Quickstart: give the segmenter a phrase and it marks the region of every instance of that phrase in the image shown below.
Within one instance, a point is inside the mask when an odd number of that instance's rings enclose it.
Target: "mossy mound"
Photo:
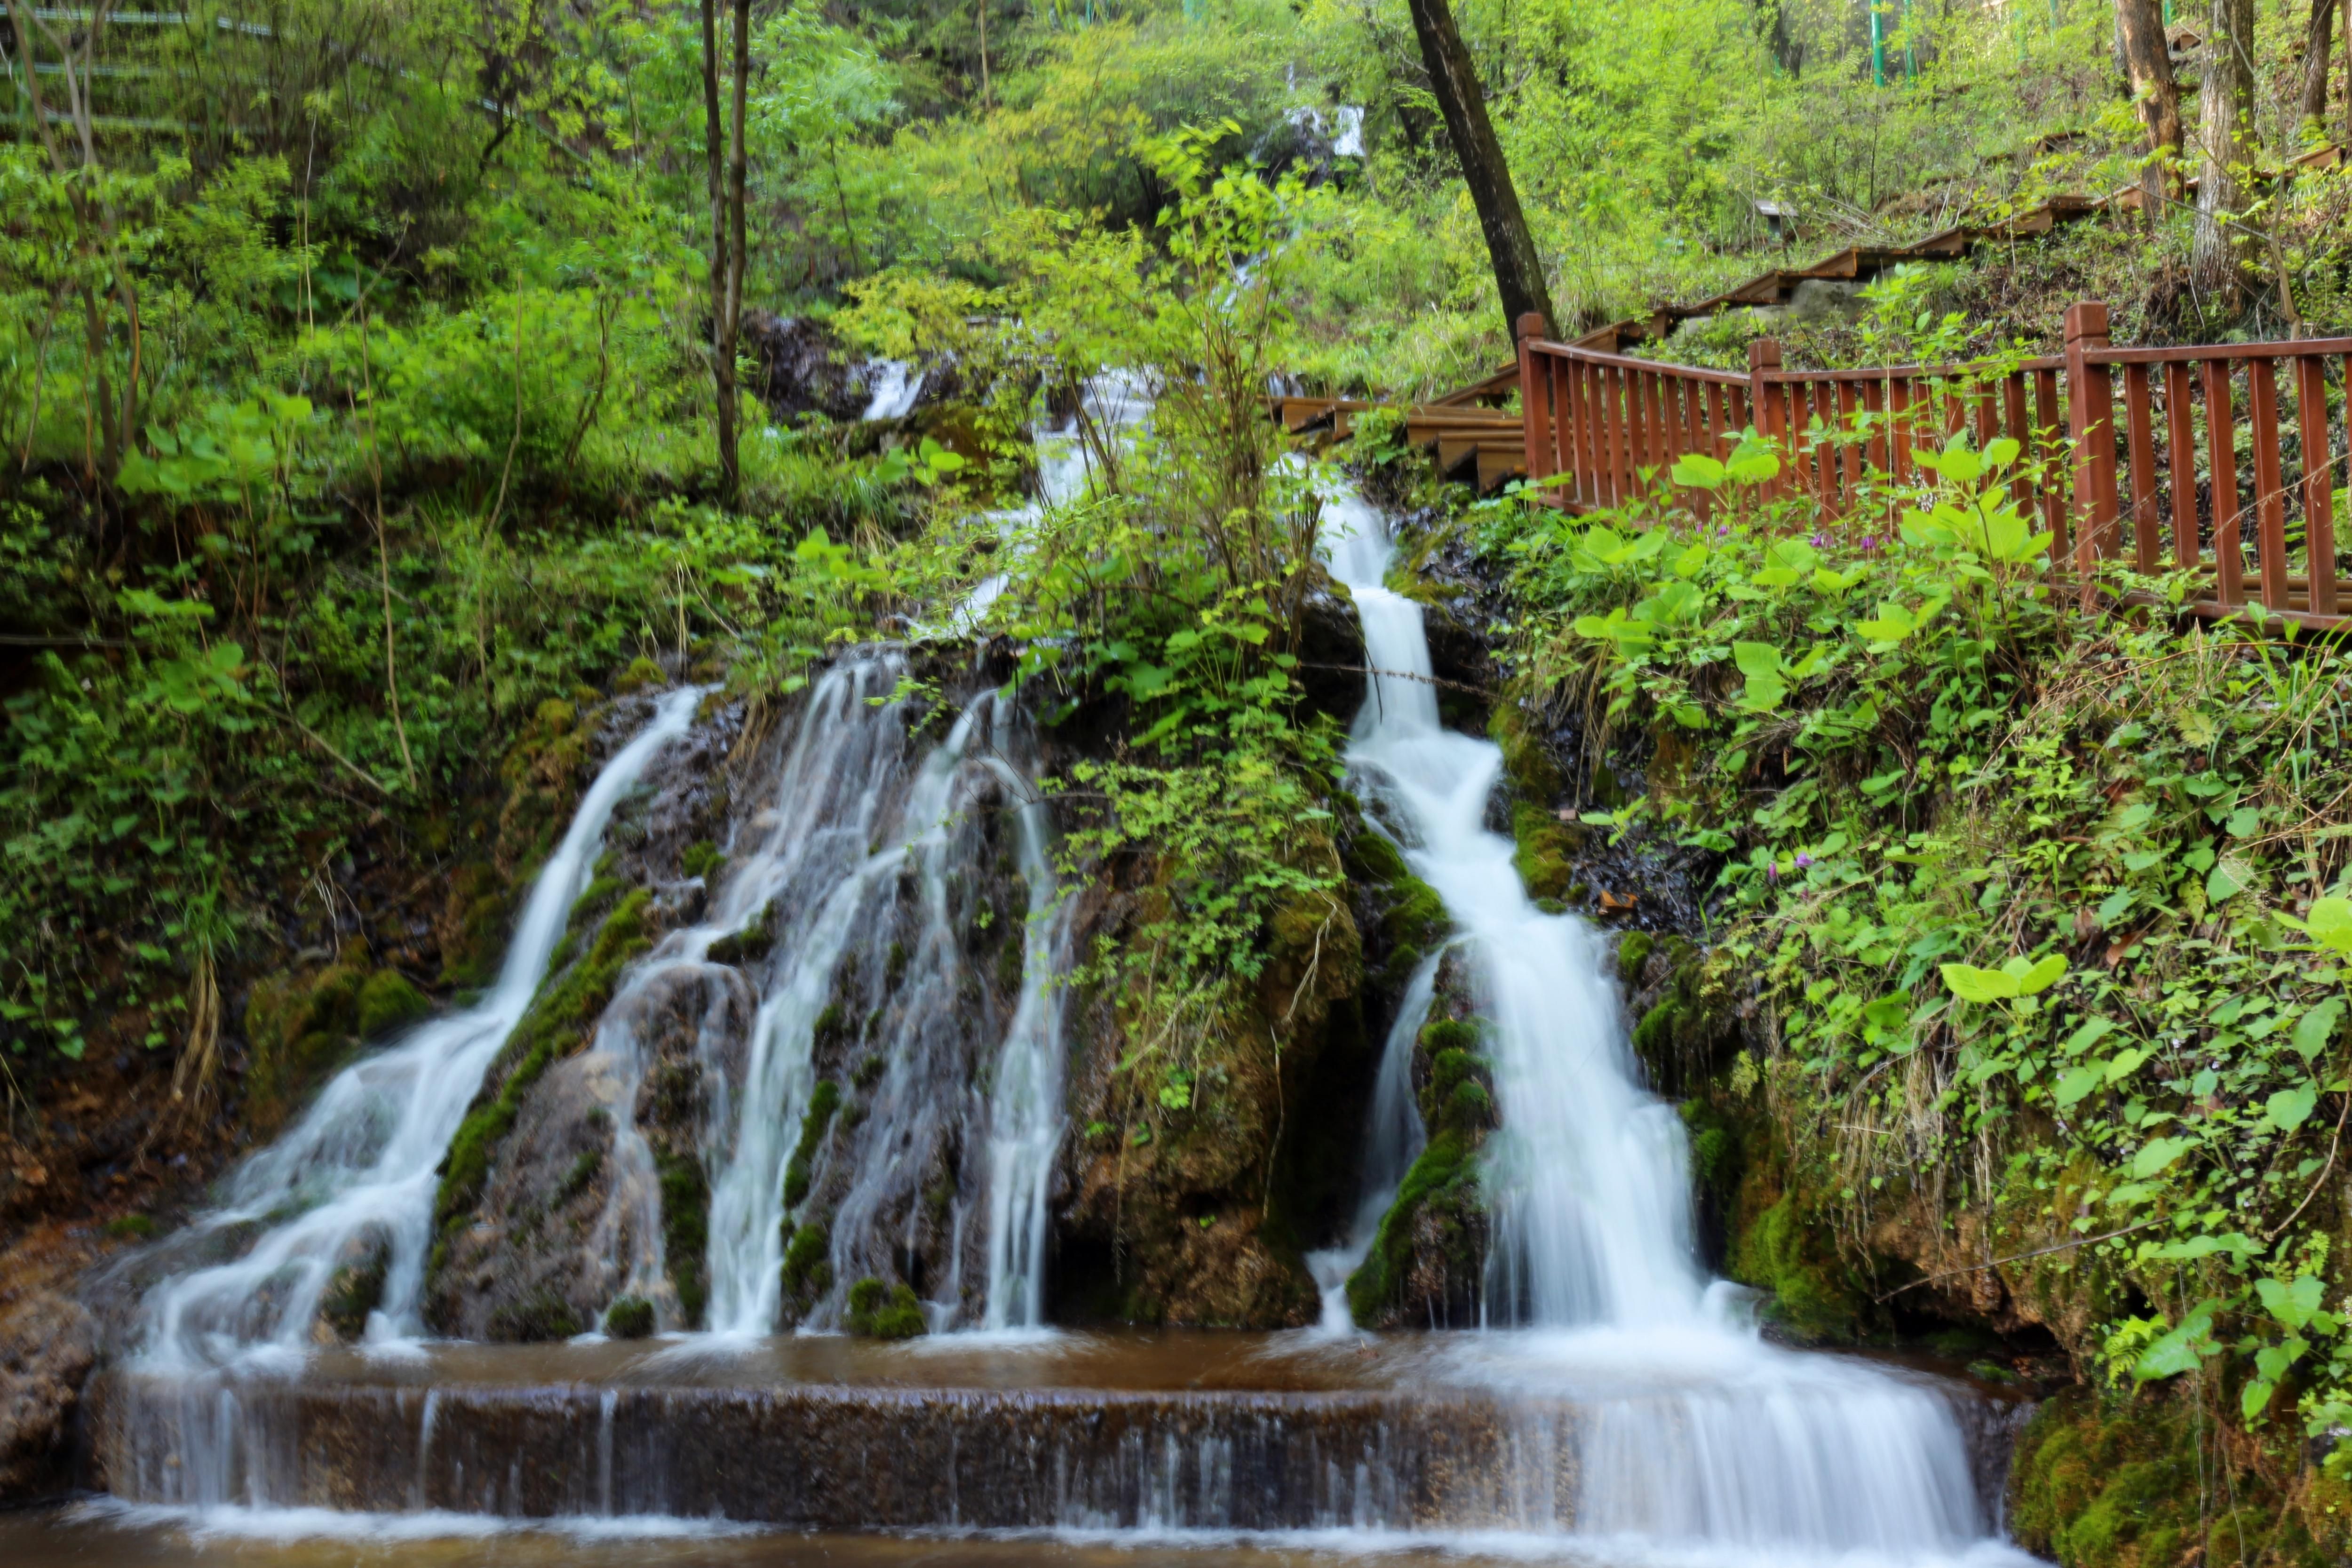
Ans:
[[[912,1289],[905,1283],[887,1285],[879,1279],[869,1277],[857,1280],[849,1289],[845,1327],[854,1335],[887,1340],[905,1340],[923,1335],[929,1327],[920,1303]]]
[[[656,1313],[652,1303],[635,1296],[622,1296],[611,1303],[604,1316],[604,1331],[614,1338],[626,1340],[643,1339],[652,1335],[656,1326]]]
[[[1732,1241],[1728,1261],[1731,1277],[1769,1293],[1764,1310],[1767,1318],[1795,1338],[1811,1342],[1849,1342],[1860,1338],[1870,1298],[1823,1237],[1827,1231],[1790,1192],[1785,1192],[1742,1227]]]
[[[255,983],[248,994],[243,1022],[252,1058],[247,1079],[259,1122],[272,1126],[310,1089],[343,1063],[362,1045],[415,1020],[429,1010],[432,1004],[412,982],[394,969],[372,967],[363,942],[349,942],[335,963],[309,973],[285,971]]]
[[[1467,1018],[1441,1016],[1423,1026],[1417,1046],[1418,1098],[1430,1141],[1408,1172],[1364,1261],[1347,1285],[1351,1313],[1360,1325],[1384,1327],[1474,1321],[1488,1238],[1481,1183],[1479,1152],[1495,1122],[1493,1093],[1477,1025]]]

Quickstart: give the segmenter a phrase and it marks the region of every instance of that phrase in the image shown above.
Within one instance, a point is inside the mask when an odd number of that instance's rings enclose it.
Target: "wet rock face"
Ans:
[[[63,1493],[70,1484],[71,1437],[87,1381],[100,1349],[96,1321],[87,1307],[54,1290],[30,1290],[0,1311],[0,1506],[29,1502]]]
[[[867,405],[867,393],[840,353],[837,343],[821,323],[806,318],[783,318],[757,310],[745,312],[740,324],[741,342],[759,366],[751,386],[779,422],[787,422],[796,416],[814,413],[836,421],[856,421]]]
[[[650,1071],[616,1058],[601,1027],[633,960],[704,906],[704,880],[685,868],[708,848],[733,795],[726,757],[747,719],[740,704],[719,709],[669,751],[636,793],[616,809],[593,882],[577,905],[556,966],[491,1074],[446,1164],[441,1231],[425,1287],[425,1316],[438,1333],[516,1342],[568,1337],[596,1326],[606,1306],[625,1291],[656,1298],[672,1324],[694,1321],[668,1279],[633,1278],[642,1258],[660,1256],[661,1196],[642,1156],[645,1148],[694,1147],[703,1097],[692,1055],[708,1029],[747,1030],[751,1005],[738,975],[718,967],[622,998],[653,1050]],[[626,734],[644,715],[624,710],[610,727]],[[483,1115],[503,1102],[511,1109],[502,1130]],[[620,1128],[644,1128],[643,1140],[621,1140]]]

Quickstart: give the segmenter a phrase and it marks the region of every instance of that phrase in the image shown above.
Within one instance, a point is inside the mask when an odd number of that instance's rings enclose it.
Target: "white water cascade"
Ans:
[[[1457,921],[1488,1044],[1501,1125],[1489,1141],[1486,1181],[1493,1219],[1487,1313],[1525,1331],[1469,1336],[1454,1354],[1462,1374],[1517,1394],[1571,1396],[1589,1412],[1571,1487],[1575,1534],[1619,1539],[1644,1557],[1664,1547],[1732,1553],[1731,1560],[1855,1552],[1908,1561],[2000,1551],[1982,1518],[1961,1433],[1948,1400],[1933,1385],[1849,1359],[1790,1352],[1763,1342],[1745,1318],[1739,1288],[1706,1279],[1693,1248],[1685,1140],[1675,1110],[1641,1088],[1599,932],[1576,917],[1538,911],[1514,873],[1511,843],[1483,826],[1501,761],[1496,746],[1440,726],[1421,606],[1384,586],[1392,551],[1382,516],[1351,493],[1328,501],[1324,531],[1333,573],[1354,595],[1373,674],[1347,753],[1360,791]]]
[[[417,1306],[428,1247],[437,1167],[499,1048],[523,1016],[547,969],[571,905],[585,886],[613,810],[663,747],[688,731],[702,691],[684,688],[662,698],[649,724],[608,761],[582,799],[565,837],[535,879],[495,987],[475,1005],[423,1025],[390,1048],[367,1056],[336,1075],[293,1130],[245,1164],[230,1180],[226,1203],[190,1227],[194,1237],[224,1237],[248,1226],[259,1232],[240,1258],[166,1279],[144,1300],[141,1363],[152,1371],[192,1371],[274,1352],[295,1356],[306,1350],[321,1298],[336,1272],[373,1243],[385,1247],[385,1284],[365,1333],[375,1343],[411,1338],[422,1332]]]
[[[891,1278],[922,1237],[928,1194],[950,1183],[945,1276],[924,1282],[928,1316],[941,1329],[975,1315],[992,1328],[1039,1323],[1045,1187],[1062,1131],[1060,998],[1053,982],[1065,968],[1069,921],[1050,868],[1048,827],[1017,716],[991,692],[979,695],[910,769],[909,704],[893,698],[905,661],[895,649],[848,656],[814,687],[769,808],[738,834],[757,838],[719,891],[709,923],[676,937],[646,967],[698,963],[716,938],[763,920],[773,955],[755,973],[759,999],[738,1076],[718,1070],[707,1143],[715,1152],[709,1227],[709,1328],[722,1334],[756,1337],[778,1326],[786,1223],[823,1209],[831,1284],[803,1321],[826,1327],[838,1321],[849,1285],[861,1277]],[[971,883],[983,858],[979,817],[1009,807],[1026,906],[1019,994],[999,1035],[966,964],[961,939],[977,916]],[[819,1085],[819,1034],[845,1026],[844,998],[867,1047],[844,1138],[825,1138],[809,1172],[808,1198],[787,1205],[788,1168]],[[970,1223],[985,1215],[988,1277],[981,1311],[970,1313],[961,1273]],[[977,1072],[974,1051],[991,1044],[993,1073]],[[967,1086],[992,1076],[992,1094]]]
[[[908,363],[893,360],[877,360],[866,364],[866,374],[870,398],[861,416],[863,422],[901,419],[912,411],[920,396],[928,373],[915,371]]]
[[[1305,1260],[1321,1295],[1319,1331],[1327,1335],[1344,1335],[1354,1328],[1346,1293],[1349,1278],[1365,1262],[1377,1237],[1380,1223],[1392,1204],[1407,1173],[1426,1144],[1426,1133],[1414,1099],[1412,1070],[1417,1040],[1433,996],[1436,973],[1444,952],[1424,958],[1411,976],[1384,1044],[1369,1112],[1358,1206],[1340,1246],[1307,1253]]]

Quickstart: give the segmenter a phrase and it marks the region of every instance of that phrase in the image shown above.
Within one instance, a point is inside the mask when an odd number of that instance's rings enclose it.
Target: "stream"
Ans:
[[[347,1068],[290,1132],[236,1173],[195,1232],[241,1254],[180,1269],[145,1295],[135,1349],[92,1388],[89,1436],[110,1497],[0,1522],[7,1563],[197,1563],[1117,1564],[1549,1560],[1637,1565],[2022,1563],[1999,1533],[2000,1465],[2012,1409],[1895,1360],[1790,1352],[1762,1340],[1744,1291],[1698,1265],[1682,1121],[1640,1082],[1601,931],[1532,904],[1486,817],[1498,750],[1440,725],[1420,606],[1385,587],[1392,550],[1381,514],[1343,492],[1327,500],[1325,548],[1360,612],[1372,675],[1346,752],[1353,788],[1450,912],[1486,1035],[1501,1121],[1486,1152],[1494,1236],[1481,1329],[1366,1335],[1349,1324],[1344,1288],[1423,1143],[1411,1062],[1439,961],[1414,971],[1369,1095],[1361,1194],[1345,1237],[1307,1259],[1324,1297],[1319,1326],[1280,1333],[1055,1331],[1045,1310],[1055,1170],[1066,1131],[1064,1003],[1076,899],[1057,879],[1037,740],[1018,706],[986,689],[929,710],[908,692],[907,650],[880,646],[841,655],[814,682],[729,837],[706,903],[625,972],[585,1054],[613,1093],[609,1194],[587,1234],[592,1263],[655,1307],[660,1337],[512,1345],[430,1340],[417,1311],[436,1169],[485,1073],[541,984],[619,801],[691,722],[699,693],[674,692],[604,765],[529,897],[503,975],[488,997]],[[671,1288],[643,1086],[683,1062],[711,1087],[697,1131],[709,1190],[705,1330]],[[359,1344],[320,1346],[310,1326],[328,1278],[362,1234],[388,1247],[387,1289]],[[898,1345],[842,1336],[850,1281],[869,1274],[909,1279],[929,1335]],[[1013,909],[983,975],[971,945],[1001,904]],[[1083,487],[1083,468],[1063,462],[1050,502]]]

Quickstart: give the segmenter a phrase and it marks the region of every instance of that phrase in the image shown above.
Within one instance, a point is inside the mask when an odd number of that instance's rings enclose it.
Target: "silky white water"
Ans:
[[[737,836],[751,846],[719,887],[708,923],[666,942],[645,972],[698,963],[715,939],[764,918],[773,950],[753,971],[758,1000],[738,1084],[715,1058],[708,1145],[714,1152],[707,1256],[709,1329],[733,1337],[766,1334],[779,1324],[787,1223],[823,1220],[831,1282],[803,1323],[835,1327],[856,1279],[897,1278],[922,1239],[926,1193],[950,1183],[945,1273],[921,1288],[931,1326],[1034,1327],[1041,1323],[1045,1190],[1061,1135],[1061,1009],[1055,980],[1064,968],[1069,921],[1049,863],[1050,832],[1017,714],[985,691],[910,768],[909,705],[894,695],[906,664],[896,649],[848,655],[814,687],[767,810]],[[969,884],[985,852],[980,817],[1006,809],[1026,894],[1020,992],[1002,1023],[973,1003],[962,941],[976,914]],[[817,1032],[846,997],[869,1023],[870,1078],[845,1090],[857,1115],[819,1143],[805,1199],[787,1205],[787,1170],[819,1081]],[[961,1262],[968,1249],[985,1257],[987,1279],[967,1292]],[[992,1093],[977,1087],[974,1057],[990,1063]]]
[[[1572,1527],[1577,1535],[1667,1543],[1933,1559],[1980,1544],[1989,1537],[1952,1407],[1933,1386],[1844,1359],[1791,1353],[1762,1342],[1746,1321],[1738,1288],[1706,1279],[1693,1247],[1685,1138],[1675,1110],[1640,1086],[1601,934],[1580,919],[1537,910],[1512,868],[1512,843],[1484,826],[1501,762],[1496,745],[1441,727],[1421,606],[1384,585],[1392,552],[1383,517],[1351,493],[1329,498],[1323,532],[1333,574],[1350,589],[1361,619],[1370,675],[1347,755],[1360,791],[1459,926],[1501,1112],[1484,1173],[1493,1226],[1486,1290],[1488,1321],[1519,1331],[1472,1337],[1455,1355],[1460,1375],[1521,1394],[1571,1396],[1590,1413],[1576,1457]],[[1530,1426],[1519,1468],[1533,1480],[1553,1470],[1547,1430]]]
[[[898,419],[909,414],[921,395],[927,374],[916,371],[905,362],[891,360],[872,361],[865,367],[870,399],[860,418],[866,422]]]
[[[1412,1165],[1426,1144],[1426,1134],[1413,1094],[1412,1069],[1417,1039],[1433,998],[1442,952],[1422,961],[1409,980],[1384,1045],[1367,1121],[1359,1201],[1344,1239],[1338,1247],[1307,1252],[1304,1260],[1321,1294],[1319,1331],[1328,1335],[1345,1335],[1354,1328],[1347,1299],[1347,1281],[1369,1256],[1380,1226]]]
[[[337,1074],[292,1131],[245,1164],[230,1180],[225,1204],[190,1227],[199,1237],[250,1226],[260,1231],[241,1258],[173,1277],[152,1289],[144,1303],[141,1364],[154,1370],[194,1370],[270,1351],[297,1352],[308,1346],[320,1299],[337,1270],[380,1244],[387,1263],[382,1296],[366,1326],[367,1339],[379,1342],[414,1337],[423,1331],[417,1313],[439,1163],[499,1050],[523,1016],[546,971],[571,905],[585,886],[613,809],[664,745],[687,731],[701,695],[699,688],[665,695],[647,726],[606,763],[583,796],[566,834],[533,883],[496,985],[476,1005],[418,1027],[393,1047],[367,1056]]]

